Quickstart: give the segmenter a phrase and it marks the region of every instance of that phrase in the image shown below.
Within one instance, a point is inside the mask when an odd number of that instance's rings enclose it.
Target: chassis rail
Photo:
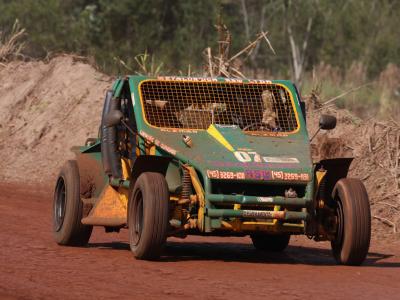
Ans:
[[[227,218],[231,217],[250,218],[266,219],[289,220],[308,220],[308,212],[280,211],[273,211],[251,210],[246,210],[224,209],[207,209],[207,216],[212,217],[222,217]]]
[[[301,211],[279,210],[274,210],[274,206],[285,207],[306,208],[311,203],[311,199],[301,198],[287,198],[279,196],[269,197],[248,196],[240,195],[207,194],[206,199],[213,204],[235,204],[235,209],[217,208],[210,208],[206,209],[206,216],[213,218],[217,217],[228,218],[247,218],[268,219],[300,221],[300,220],[304,221],[308,219],[309,215],[305,210]],[[262,205],[271,208],[271,210],[263,210],[241,209],[241,205]]]
[[[311,203],[311,199],[299,198],[287,198],[279,196],[269,197],[248,196],[240,195],[234,195],[212,194],[206,194],[206,199],[213,203],[241,204],[249,204],[268,205],[275,206],[273,205],[286,206],[307,207]]]

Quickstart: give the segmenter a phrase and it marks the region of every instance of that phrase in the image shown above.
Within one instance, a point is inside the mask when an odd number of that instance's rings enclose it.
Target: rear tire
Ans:
[[[128,220],[130,247],[133,254],[137,259],[152,260],[159,258],[167,236],[169,209],[169,190],[165,178],[161,173],[145,172],[139,176],[130,194],[128,209]]]
[[[336,202],[336,214],[338,222],[336,237],[331,243],[333,255],[338,264],[349,265],[360,265],[365,259],[369,250],[371,231],[371,218],[369,201],[367,192],[362,182],[357,179],[344,178],[338,181],[335,186],[333,193],[333,197]]]
[[[251,237],[254,246],[256,249],[268,252],[281,252],[285,250],[289,243],[290,239],[290,235],[288,234],[281,234],[277,235],[267,234],[254,234],[249,236]]]
[[[56,241],[59,245],[78,246],[83,246],[87,244],[91,235],[92,230],[92,226],[85,225],[80,222],[83,217],[83,203],[80,198],[80,179],[78,166],[76,160],[68,160],[61,170],[58,177],[55,189],[53,207],[53,234]]]

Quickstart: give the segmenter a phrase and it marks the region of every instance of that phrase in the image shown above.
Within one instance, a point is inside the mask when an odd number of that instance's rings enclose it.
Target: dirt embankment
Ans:
[[[69,147],[76,145],[81,145],[87,137],[97,135],[103,100],[106,91],[111,85],[111,78],[97,71],[89,65],[68,56],[59,56],[48,63],[38,62],[11,62],[4,67],[0,67],[0,149],[1,153],[0,168],[0,180],[15,181],[45,182],[54,176],[66,159],[73,157]]]
[[[399,166],[400,160],[400,121],[393,120],[381,121],[373,118],[362,120],[356,117],[346,110],[334,108],[325,108],[308,97],[308,125],[310,135],[316,132],[321,113],[337,116],[337,127],[331,131],[321,131],[312,143],[312,149],[314,160],[339,157],[355,157],[348,176],[361,179],[364,183],[368,191],[371,207],[373,232],[374,238],[400,238],[400,170]]]
[[[59,56],[48,63],[40,62],[12,62],[0,67],[0,151],[1,155],[0,166],[0,181],[51,182],[65,160],[73,157],[70,148],[74,145],[81,145],[87,137],[97,136],[103,100],[106,90],[111,86],[112,80],[89,65],[70,56]],[[310,135],[316,131],[320,114],[325,113],[336,115],[338,119],[338,127],[330,132],[321,132],[313,142],[313,151],[316,158],[354,156],[355,160],[351,169],[350,176],[361,178],[366,185],[371,199],[374,233],[376,237],[387,236],[391,238],[400,236],[396,232],[400,231],[399,145],[400,127],[397,121],[382,122],[372,119],[363,121],[353,116],[347,111],[334,108],[321,108],[316,97],[308,97],[308,124]]]

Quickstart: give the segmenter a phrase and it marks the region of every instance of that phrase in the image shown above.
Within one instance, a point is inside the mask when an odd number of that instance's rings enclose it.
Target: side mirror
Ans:
[[[112,127],[117,125],[120,124],[121,120],[123,119],[123,115],[121,111],[119,110],[112,110],[106,115],[104,125],[107,127]]]
[[[329,130],[334,129],[336,126],[337,120],[335,116],[327,115],[321,115],[320,119],[319,120],[319,125],[320,129]]]

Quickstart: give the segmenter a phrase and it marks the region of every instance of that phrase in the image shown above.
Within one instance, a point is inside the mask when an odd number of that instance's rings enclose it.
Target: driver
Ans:
[[[277,118],[277,115],[274,109],[275,106],[276,108],[276,101],[275,97],[271,91],[269,90],[264,90],[261,96],[263,104],[263,109],[262,122],[261,120],[262,125],[269,129],[276,130],[278,130],[277,121],[276,123]]]

